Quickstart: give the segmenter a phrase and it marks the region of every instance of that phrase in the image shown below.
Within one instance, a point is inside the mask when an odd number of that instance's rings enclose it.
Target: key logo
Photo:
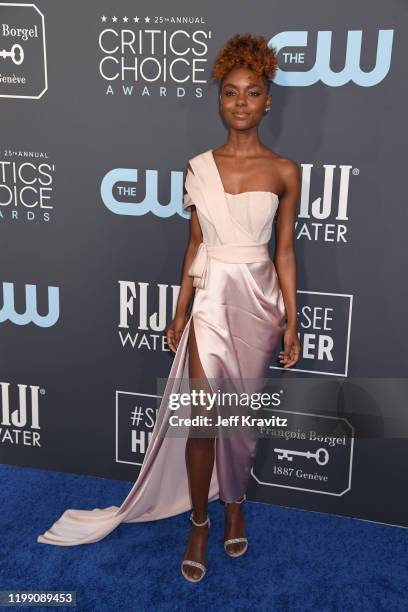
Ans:
[[[318,465],[326,465],[328,462],[330,457],[328,451],[324,448],[318,448],[315,452],[307,451],[299,451],[287,449],[279,448],[274,448],[274,452],[278,454],[277,459],[281,460],[285,460],[289,462],[293,461],[294,456],[304,457],[308,459],[313,458]]]
[[[46,49],[44,16],[38,8],[33,4],[1,3],[0,8],[0,97],[37,99],[41,98],[48,88]]]

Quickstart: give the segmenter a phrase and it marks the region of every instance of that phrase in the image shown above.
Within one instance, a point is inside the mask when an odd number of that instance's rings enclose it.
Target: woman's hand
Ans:
[[[175,353],[181,338],[181,336],[186,325],[188,319],[188,315],[179,315],[177,313],[171,322],[166,329],[166,336],[167,342],[171,350]]]
[[[301,345],[295,328],[287,327],[285,330],[283,338],[284,346],[284,350],[279,352],[279,357],[281,364],[285,368],[291,367],[299,360],[301,349]]]

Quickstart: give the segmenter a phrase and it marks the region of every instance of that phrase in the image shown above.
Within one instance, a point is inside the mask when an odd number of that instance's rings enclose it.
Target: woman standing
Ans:
[[[181,568],[183,574],[189,581],[198,582],[206,572],[205,557],[210,522],[207,513],[208,502],[220,498],[225,504],[224,549],[229,556],[241,556],[247,548],[242,507],[249,475],[256,451],[256,439],[242,436],[231,438],[205,435],[183,437],[171,435],[169,403],[174,394],[189,390],[212,390],[210,380],[228,379],[238,386],[243,379],[260,379],[264,374],[272,354],[283,337],[284,349],[279,355],[281,365],[287,369],[299,360],[300,346],[296,325],[296,264],[294,248],[294,225],[300,189],[299,169],[295,163],[274,153],[260,142],[257,128],[272,104],[268,86],[276,71],[276,56],[263,37],[237,34],[229,39],[217,57],[213,71],[214,78],[220,81],[220,110],[228,127],[228,138],[225,145],[216,150],[210,149],[189,160],[184,207],[191,207],[190,236],[184,260],[182,280],[175,316],[167,330],[167,341],[175,355],[163,395],[152,435],[138,478],[121,506],[89,510],[69,509],[36,541],[52,545],[69,546],[99,541],[122,522],[140,522],[165,518],[191,509],[191,529]],[[274,264],[269,256],[268,247],[275,215],[279,206]],[[201,404],[196,414],[209,414],[208,406]],[[187,313],[194,296],[191,312]]]
[[[271,108],[270,81],[276,72],[276,57],[264,38],[247,35],[234,35],[218,54],[213,71],[214,78],[220,81],[220,109],[228,130],[227,143],[216,150],[211,150],[194,158],[194,168],[189,164],[187,174],[185,204],[192,207],[190,237],[184,264],[184,275],[175,318],[168,329],[168,344],[175,352],[185,327],[188,307],[193,289],[187,273],[195,273],[194,285],[200,288],[195,297],[188,341],[190,378],[199,380],[204,389],[206,378],[233,377],[238,370],[244,378],[261,377],[283,330],[283,318],[285,314],[284,349],[279,355],[282,366],[287,368],[298,362],[300,351],[296,318],[296,263],[294,247],[294,226],[300,187],[299,169],[295,163],[274,153],[260,142],[258,128],[263,117]],[[191,516],[192,526],[182,566],[183,576],[192,581],[199,581],[205,574],[205,552],[210,522],[207,514],[208,494],[216,454],[220,497],[225,504],[224,548],[229,556],[241,556],[247,548],[242,507],[249,473],[255,456],[256,440],[190,436],[187,441],[187,459],[193,510]],[[226,238],[225,220],[210,202],[213,186],[223,193],[228,210],[227,221],[232,222],[234,231]],[[273,219],[278,207],[275,269],[266,249],[271,235]],[[208,195],[207,202],[199,192],[199,179]],[[228,245],[240,244],[230,260]],[[210,273],[208,245],[213,249]],[[225,248],[215,246],[219,237]]]

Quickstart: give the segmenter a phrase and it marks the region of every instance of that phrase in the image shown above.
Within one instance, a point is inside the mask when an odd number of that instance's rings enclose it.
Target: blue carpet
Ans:
[[[247,502],[245,507],[249,545],[247,554],[238,559],[229,559],[222,549],[223,508],[217,501],[210,504],[211,528],[207,559],[207,574],[200,584],[189,584],[180,574],[179,566],[183,555],[188,529],[188,513],[156,522],[121,525],[99,543],[74,547],[57,547],[36,543],[36,536],[48,528],[68,507],[88,509],[120,504],[129,491],[132,483],[5,465],[0,467],[1,500],[0,513],[0,589],[71,590],[77,592],[77,607],[59,609],[85,611],[238,610],[264,610],[280,612],[301,612],[408,611],[408,532],[400,528],[299,510]]]

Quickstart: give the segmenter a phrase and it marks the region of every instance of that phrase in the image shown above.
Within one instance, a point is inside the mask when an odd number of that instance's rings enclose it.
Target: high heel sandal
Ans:
[[[181,562],[181,571],[183,575],[188,581],[193,582],[199,582],[204,576],[206,572],[206,568],[203,564],[196,561],[186,559]],[[192,566],[201,570],[201,575],[197,578],[193,578],[185,573],[183,566],[185,565]],[[191,512],[190,519],[193,524],[198,527],[201,527],[207,524],[210,529],[210,519],[208,514],[206,520],[202,523],[198,523],[194,520],[193,516],[194,512]]]
[[[248,547],[248,539],[245,537],[237,537],[239,538],[234,538],[224,541],[224,549],[228,556],[233,557],[238,557],[243,555],[246,551]],[[228,547],[230,544],[240,543],[245,541],[245,545],[243,549],[237,552],[229,552]],[[232,503],[242,504],[246,499],[246,494],[244,494],[241,500],[234,502],[224,502],[225,508]]]

